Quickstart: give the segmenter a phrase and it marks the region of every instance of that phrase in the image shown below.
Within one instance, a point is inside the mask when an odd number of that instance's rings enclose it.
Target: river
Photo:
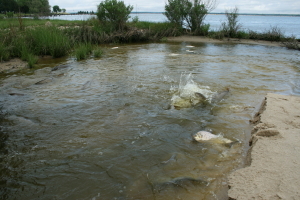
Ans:
[[[166,200],[181,199],[227,199],[227,176],[231,171],[243,166],[251,129],[249,122],[266,93],[270,92],[290,95],[300,95],[300,70],[299,52],[279,47],[237,44],[183,43],[154,43],[121,45],[116,48],[109,45],[103,46],[106,53],[101,59],[89,59],[78,62],[72,57],[40,60],[36,70],[27,70],[13,74],[2,74],[0,79],[1,131],[1,199],[71,199],[162,199]],[[214,93],[229,88],[231,93],[218,103],[208,103],[180,109],[169,108],[173,97],[182,91],[195,93],[188,89],[187,85],[192,86],[200,92]],[[208,142],[194,142],[192,135],[202,130],[210,131],[233,141],[231,145]],[[50,69],[61,64],[67,66],[54,71]]]

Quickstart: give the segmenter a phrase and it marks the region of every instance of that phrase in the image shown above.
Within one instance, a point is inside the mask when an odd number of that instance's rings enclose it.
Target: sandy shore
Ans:
[[[0,73],[7,72],[7,73],[12,72],[14,72],[27,67],[28,66],[27,62],[20,60],[22,59],[15,58],[8,61],[2,62],[0,62]]]
[[[277,46],[284,46],[279,42],[273,42],[257,40],[239,39],[235,39],[235,38],[219,40],[201,36],[180,36],[178,37],[169,37],[168,36],[167,41],[172,42],[194,42],[209,43],[213,43],[222,44],[226,43],[241,44],[249,44],[258,45]]]
[[[252,145],[248,154],[249,166],[238,170],[230,174],[228,178],[229,188],[229,199],[245,200],[254,199],[264,200],[291,199],[300,199],[300,139],[300,97],[279,95],[277,94],[267,94],[264,109],[258,117],[259,119],[254,127],[252,134]]]

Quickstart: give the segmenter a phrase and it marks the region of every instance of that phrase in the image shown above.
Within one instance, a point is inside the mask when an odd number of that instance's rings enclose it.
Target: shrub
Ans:
[[[216,4],[216,0],[193,0],[195,1],[187,0],[168,0],[168,4],[165,5],[165,15],[171,23],[174,23],[177,27],[178,28],[182,28],[183,26],[198,34],[201,32],[201,28],[204,20],[209,11],[213,10]]]
[[[289,49],[291,49],[300,50],[300,44],[298,40],[293,36],[294,37],[288,38],[282,43],[286,46],[284,47],[287,47]]]
[[[7,12],[6,14],[7,18],[13,18],[14,14],[13,12]]]
[[[126,27],[126,23],[130,17],[129,15],[133,9],[133,6],[126,6],[123,1],[113,0],[105,0],[99,4],[97,12],[97,16],[101,23],[105,25],[110,24],[114,29],[115,30],[122,30]]]
[[[227,22],[223,22],[222,25],[222,30],[225,34],[226,36],[231,37],[236,37],[238,32],[241,27],[241,26],[238,22],[238,8],[236,7],[230,10],[226,10],[225,13],[227,20]]]

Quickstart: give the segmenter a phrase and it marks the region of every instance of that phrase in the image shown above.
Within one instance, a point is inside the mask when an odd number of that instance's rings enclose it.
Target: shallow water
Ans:
[[[33,72],[24,72],[13,75],[2,76],[0,84],[1,120],[1,195],[3,199],[162,199],[226,199],[227,188],[226,175],[231,171],[243,165],[251,128],[249,121],[266,94],[270,92],[299,95],[300,87],[299,52],[283,48],[238,44],[153,43],[120,46],[114,49],[107,45],[105,56],[98,60],[91,59],[77,63],[73,58],[42,60],[39,65],[40,69]],[[230,94],[218,104],[199,104],[189,108],[177,109],[167,109],[173,97],[184,84],[183,79],[192,81],[195,86],[214,92],[230,88]],[[235,141],[231,146],[207,142],[194,142],[191,135],[201,130],[209,130],[216,134],[221,134],[226,138]],[[50,68],[66,63],[68,67],[54,71]]]

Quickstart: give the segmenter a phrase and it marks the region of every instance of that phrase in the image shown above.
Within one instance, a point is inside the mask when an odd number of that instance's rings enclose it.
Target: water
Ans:
[[[282,31],[285,36],[295,36],[296,38],[300,38],[300,16],[272,16],[250,15],[239,15],[239,22],[241,26],[242,30],[246,31],[251,30],[257,32],[264,32],[268,31],[273,27],[277,27]],[[219,30],[221,26],[222,22],[226,22],[226,17],[223,15],[209,14],[206,18],[204,23],[209,23],[212,30]],[[162,14],[136,14],[135,13],[131,14],[132,18],[136,16],[138,17],[140,21],[163,22],[167,21],[167,18]],[[61,15],[63,16],[51,17],[51,19],[79,20],[86,20],[94,15],[69,15],[65,16]]]
[[[114,49],[107,45],[105,56],[97,61],[92,58],[85,61],[77,62],[72,58],[42,60],[39,64],[39,70],[1,76],[0,86],[1,124],[1,199],[126,199],[209,199],[227,199],[227,187],[226,177],[229,172],[243,165],[251,128],[249,121],[267,92],[300,95],[300,87],[299,52],[277,47],[260,46],[239,44],[179,43],[152,43],[148,44],[122,45]],[[173,96],[181,92],[188,92],[187,83],[214,93],[230,87],[230,94],[221,102],[214,104],[199,104],[188,108],[176,109],[167,109]],[[214,143],[193,141],[192,135],[201,130],[209,130],[235,142],[231,146]],[[70,66],[53,72],[50,68],[65,63]],[[185,50],[194,50],[194,55]]]

